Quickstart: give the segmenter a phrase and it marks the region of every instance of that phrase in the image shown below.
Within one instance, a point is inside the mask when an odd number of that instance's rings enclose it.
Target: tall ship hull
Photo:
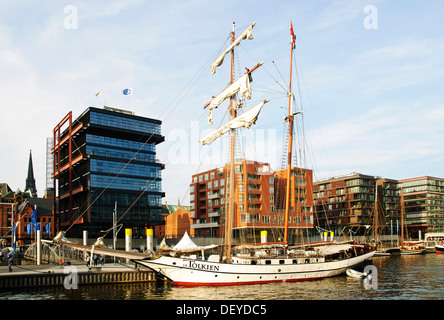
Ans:
[[[373,256],[376,251],[367,251],[357,256],[353,256],[345,259],[328,259],[324,257],[308,257],[278,258],[246,259],[233,257],[233,263],[228,263],[164,256],[154,259],[148,259],[136,261],[138,263],[151,269],[170,280],[177,285],[190,286],[220,286],[235,285],[258,284],[277,282],[289,282],[313,280],[336,276],[344,273],[346,269],[355,267],[362,264]]]

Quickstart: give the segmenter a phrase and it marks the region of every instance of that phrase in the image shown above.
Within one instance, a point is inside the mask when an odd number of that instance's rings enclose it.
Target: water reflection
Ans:
[[[420,255],[384,257],[374,257],[373,264],[378,270],[378,284],[377,289],[365,288],[362,280],[351,278],[344,275],[315,281],[220,287],[179,287],[168,283],[158,282],[125,284],[89,285],[81,286],[76,290],[67,290],[60,286],[56,287],[20,289],[0,293],[0,299],[41,299],[48,300],[52,299],[63,300],[221,300],[321,300],[374,299],[378,300],[401,299],[444,299],[444,255],[428,254]]]

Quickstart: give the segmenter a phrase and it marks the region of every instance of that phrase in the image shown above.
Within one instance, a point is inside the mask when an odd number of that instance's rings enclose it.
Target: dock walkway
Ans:
[[[12,272],[9,272],[8,266],[0,266],[0,289],[39,286],[72,285],[74,280],[77,285],[90,284],[117,283],[157,281],[154,272],[148,269],[144,269],[136,268],[135,263],[125,264],[121,264],[107,263],[90,268],[84,263],[71,261],[71,265],[50,265],[46,264],[38,265],[12,265]]]

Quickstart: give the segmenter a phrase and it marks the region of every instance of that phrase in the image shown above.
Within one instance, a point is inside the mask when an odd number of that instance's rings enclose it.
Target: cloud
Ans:
[[[339,24],[344,24],[351,21],[356,20],[359,16],[362,20],[366,17],[363,12],[365,6],[369,4],[367,0],[356,0],[354,1],[340,0],[338,1],[327,1],[328,4],[318,16],[315,20],[315,29],[323,29],[332,27]],[[371,2],[372,6],[382,1],[377,1],[377,0]]]
[[[325,174],[329,172],[330,168],[335,168],[330,175],[342,174],[370,170],[369,174],[382,174],[390,172],[394,174],[398,172],[396,168],[406,163],[410,163],[414,160],[418,161],[442,158],[442,152],[437,146],[444,138],[444,132],[442,128],[443,110],[444,105],[436,104],[424,111],[419,106],[423,103],[418,102],[407,105],[386,104],[372,109],[362,115],[352,116],[342,121],[325,126],[317,131],[313,130],[309,132],[311,147],[315,156],[317,169]],[[424,168],[411,168],[412,175],[415,170]]]

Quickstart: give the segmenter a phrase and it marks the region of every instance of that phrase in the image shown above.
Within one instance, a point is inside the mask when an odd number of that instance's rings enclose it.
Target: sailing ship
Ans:
[[[383,242],[378,240],[379,234],[379,228],[378,230],[379,224],[379,217],[378,204],[379,206],[378,197],[378,186],[376,185],[375,203],[374,212],[374,223],[373,227],[375,244],[375,256],[384,256],[399,255],[401,252],[400,248],[391,246],[388,247],[383,244]]]
[[[229,192],[228,209],[226,213],[225,222],[227,228],[224,247],[225,255],[211,254],[206,259],[204,251],[208,249],[213,250],[214,246],[206,247],[170,248],[163,243],[154,257],[135,261],[151,269],[179,285],[208,285],[212,286],[225,285],[234,285],[277,282],[312,280],[335,276],[344,273],[348,269],[363,263],[374,255],[375,251],[370,245],[350,242],[290,245],[288,239],[288,217],[290,210],[291,144],[294,117],[293,106],[293,95],[291,91],[292,59],[290,65],[290,77],[288,93],[288,114],[286,119],[289,123],[289,143],[287,161],[287,181],[283,241],[279,243],[246,245],[232,245],[232,226],[234,218],[234,192]],[[229,108],[231,120],[206,136],[199,140],[203,144],[210,144],[216,139],[227,133],[231,133],[230,158],[230,187],[235,185],[234,157],[235,129],[243,127],[248,128],[255,123],[263,106],[270,100],[264,100],[241,115],[237,114],[238,108],[236,94],[240,94],[247,99],[251,99],[251,73],[263,64],[261,62],[238,79],[234,80],[233,70],[234,50],[242,40],[253,39],[252,32],[255,23],[251,24],[239,37],[235,38],[235,26],[233,22],[233,29],[231,33],[231,43],[225,51],[221,54],[211,66],[211,72],[215,73],[217,67],[221,66],[227,54],[231,54],[231,71],[230,82],[226,89],[212,99],[205,107],[209,112],[208,120],[211,124],[213,120],[213,110],[219,106],[224,100],[229,99]],[[291,23],[291,59],[295,46],[295,34]],[[194,250],[202,251],[201,259],[189,252]]]
[[[401,244],[399,247],[402,256],[403,255],[412,255],[421,254],[425,252],[426,248],[423,242],[410,242],[404,241],[404,227],[407,228],[405,224],[405,210],[404,203],[403,190],[401,187]]]

